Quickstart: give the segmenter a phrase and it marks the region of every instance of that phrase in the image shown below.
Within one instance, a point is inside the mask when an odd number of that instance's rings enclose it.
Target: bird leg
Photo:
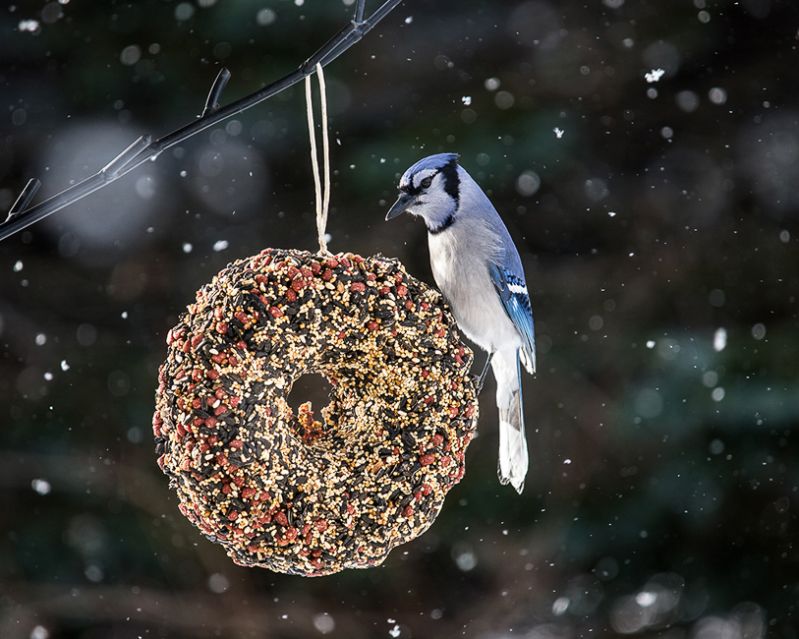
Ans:
[[[476,381],[477,391],[478,396],[483,388],[486,376],[493,356],[493,352],[487,355],[487,359],[481,372]]]

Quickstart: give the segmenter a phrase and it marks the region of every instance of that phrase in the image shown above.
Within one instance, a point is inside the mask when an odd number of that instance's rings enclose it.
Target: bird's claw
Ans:
[[[482,392],[487,374],[493,355],[493,353],[489,353],[487,357],[486,361],[480,374],[475,376],[474,377],[474,383],[476,387],[477,396]]]

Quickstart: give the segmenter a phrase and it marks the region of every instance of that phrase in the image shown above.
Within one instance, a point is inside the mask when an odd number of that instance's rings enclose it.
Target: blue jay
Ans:
[[[481,387],[490,363],[496,382],[496,399],[499,412],[499,448],[498,477],[502,484],[511,483],[518,493],[522,492],[528,467],[528,454],[525,436],[521,388],[521,363],[530,374],[535,374],[536,364],[533,316],[520,257],[507,229],[491,202],[479,186],[459,164],[457,154],[443,153],[424,158],[409,168],[399,180],[399,197],[387,213],[386,220],[390,220],[406,212],[423,219],[427,227],[431,266],[436,283],[448,301],[458,325],[467,337],[489,354],[477,385]]]

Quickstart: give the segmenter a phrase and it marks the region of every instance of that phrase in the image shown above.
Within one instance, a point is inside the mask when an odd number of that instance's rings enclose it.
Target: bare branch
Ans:
[[[6,222],[19,215],[30,203],[37,193],[41,186],[41,181],[35,178],[31,178],[21,192],[17,199],[9,210]]]
[[[100,173],[104,174],[107,179],[112,179],[119,175],[122,170],[145,149],[150,145],[152,140],[151,136],[141,136],[130,145],[115,158],[101,169]]]
[[[386,0],[368,18],[364,18],[365,0],[357,0],[355,19],[313,54],[296,70],[253,93],[222,107],[217,104],[230,76],[226,69],[221,69],[210,90],[203,115],[180,128],[152,142],[147,138],[140,138],[102,169],[96,173],[38,204],[27,208],[36,191],[38,180],[31,180],[20,195],[5,222],[0,223],[0,241],[104,187],[149,161],[154,161],[164,151],[183,142],[189,138],[264,101],[298,83],[313,72],[317,64],[327,65],[359,41],[387,15],[399,5],[402,0]]]

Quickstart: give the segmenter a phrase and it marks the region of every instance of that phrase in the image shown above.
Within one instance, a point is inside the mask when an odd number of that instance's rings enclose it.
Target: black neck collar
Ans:
[[[432,228],[428,226],[428,232],[433,235],[439,234],[440,233],[448,228],[454,224],[455,218],[454,214],[451,213],[442,223],[437,226]]]

